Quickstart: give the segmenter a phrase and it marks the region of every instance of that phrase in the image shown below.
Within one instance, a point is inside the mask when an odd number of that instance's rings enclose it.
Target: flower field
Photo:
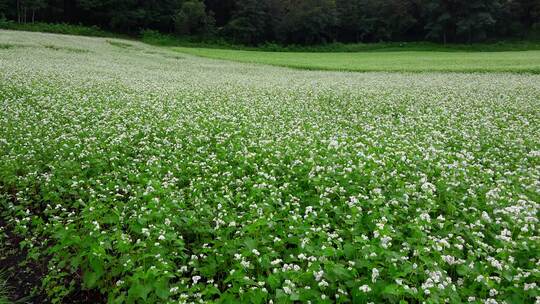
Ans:
[[[540,75],[503,73],[356,73],[298,70],[200,58],[132,41],[7,31],[0,31],[0,268],[10,269],[9,284],[43,302],[177,303],[540,303],[540,246],[538,217],[540,205]]]

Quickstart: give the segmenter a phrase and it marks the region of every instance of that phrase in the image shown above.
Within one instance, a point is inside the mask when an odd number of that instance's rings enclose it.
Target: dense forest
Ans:
[[[267,42],[276,42],[286,44],[310,44],[330,42],[364,42],[430,40],[440,42],[474,42],[506,38],[523,38],[540,34],[540,0],[204,0],[0,0],[0,17],[23,23],[34,22],[61,22],[96,26],[113,31],[131,34],[135,34],[144,29],[150,29],[182,36],[222,37],[237,43],[256,44]]]

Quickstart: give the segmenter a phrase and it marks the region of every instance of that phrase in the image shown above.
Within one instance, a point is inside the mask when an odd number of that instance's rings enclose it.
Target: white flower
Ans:
[[[379,277],[379,270],[375,268],[373,268],[372,271],[371,279],[373,284],[374,283],[376,282],[378,277]]]
[[[381,245],[383,248],[387,248],[391,245],[390,241],[391,243],[392,238],[388,236],[383,236],[381,239]]]
[[[319,282],[318,285],[319,287],[324,288],[329,286],[329,284],[324,280],[323,280]]]
[[[251,264],[250,263],[249,261],[243,260],[239,263],[244,267],[247,268],[249,268]]]
[[[533,289],[536,289],[537,284],[534,282],[529,284],[527,283],[524,284],[524,289],[525,291]]]
[[[314,275],[316,281],[320,281],[322,278],[324,274],[324,272],[325,271],[321,270],[317,272],[313,272],[313,276]]]
[[[458,262],[455,258],[455,257],[448,255],[443,255],[442,258],[444,261],[450,265],[458,264]]]
[[[424,212],[424,214],[423,212],[420,216],[420,219],[425,221],[429,222],[430,220],[431,219],[429,214]]]
[[[371,290],[371,288],[367,285],[363,285],[359,287],[359,290],[365,293],[370,292]]]
[[[433,193],[437,190],[436,189],[435,185],[432,184],[428,182],[426,182],[422,184],[421,188],[424,192],[432,194]]]
[[[339,142],[334,138],[329,141],[328,149],[337,149],[339,146]]]
[[[150,236],[150,233],[148,228],[142,228],[142,234],[148,237]]]

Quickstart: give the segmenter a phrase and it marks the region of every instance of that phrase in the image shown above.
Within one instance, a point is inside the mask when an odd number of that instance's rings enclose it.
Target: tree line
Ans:
[[[331,42],[364,42],[428,40],[442,42],[474,42],[513,37],[522,38],[540,34],[540,0],[203,0],[0,0],[0,17],[23,23],[39,21],[46,22],[61,22],[96,26],[113,31],[134,34],[144,29],[150,29],[181,36],[222,37],[237,43],[252,44],[275,42],[286,44],[311,44]]]

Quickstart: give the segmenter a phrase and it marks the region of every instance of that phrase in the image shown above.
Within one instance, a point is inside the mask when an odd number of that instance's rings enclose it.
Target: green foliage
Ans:
[[[268,31],[271,21],[269,7],[265,6],[265,1],[247,0],[241,4],[231,19],[227,24],[224,30],[224,34],[231,38],[236,43],[256,44],[265,40],[269,35]]]
[[[85,36],[106,37],[118,37],[122,35],[115,34],[101,30],[98,26],[87,26],[77,25],[62,23],[55,24],[51,23],[17,23],[12,21],[0,19],[0,29],[20,30],[24,31],[41,32],[55,33],[64,34]]]
[[[427,22],[425,27],[428,31],[426,37],[433,38],[445,43],[450,40],[473,41],[482,41],[486,39],[490,33],[495,31],[497,13],[505,8],[503,1],[497,0],[478,0],[455,2],[444,0],[429,1],[425,11]],[[502,23],[506,20],[498,20]]]
[[[222,38],[216,37],[212,37],[207,35],[193,36],[180,36],[165,34],[152,30],[142,30],[140,33],[140,38],[142,42],[153,45],[160,46],[177,46],[181,45],[198,46],[215,47],[234,48],[236,45],[230,43]]]
[[[215,31],[215,21],[211,12],[207,14],[204,3],[200,0],[190,0],[183,3],[180,10],[178,12],[174,17],[176,33],[181,35],[210,34]]]
[[[174,46],[180,44],[184,42],[184,40],[182,40],[178,37],[172,36],[174,35],[163,34],[157,31],[146,29],[140,32],[141,40],[146,43],[154,45],[165,46]]]
[[[425,40],[440,42],[466,43],[481,42],[504,38],[534,39],[538,34],[540,15],[540,1],[522,0],[511,1],[501,0],[348,0],[172,0],[150,1],[124,0],[75,0],[66,5],[61,1],[31,0],[0,0],[0,18],[7,18],[23,24],[41,21],[95,25],[111,31],[134,35],[145,29],[183,36],[210,36],[210,41],[216,35],[236,43],[255,45],[269,43],[310,45],[323,43],[344,42],[420,41]]]
[[[180,8],[184,2],[183,0],[177,0],[147,1],[123,0],[100,1],[98,0],[81,0],[80,3],[72,13],[77,15],[79,19],[91,24],[98,24],[105,28],[130,34],[134,34],[145,28],[153,27],[155,29],[166,30],[170,31],[173,27],[175,14]]]
[[[540,75],[510,73],[346,73],[297,70],[185,56],[180,62],[171,50],[132,41],[113,41],[134,46],[122,49],[110,40],[14,31],[0,31],[0,44],[25,44],[29,48],[0,48],[0,196],[1,228],[18,240],[13,250],[25,263],[35,262],[41,272],[36,290],[44,294],[41,302],[70,303],[328,303],[533,303],[538,296],[538,228],[540,164]],[[495,65],[515,60],[516,54],[489,53]],[[446,52],[446,67],[456,66],[456,54]],[[68,48],[86,49],[85,53],[63,52]],[[373,56],[402,54],[394,52],[372,52]],[[272,53],[286,58],[304,54]],[[532,60],[536,67],[538,52],[531,52]]]
[[[222,38],[216,37],[211,38],[202,36],[179,37],[160,33],[152,30],[145,30],[140,33],[141,40],[146,43],[161,46],[179,46],[184,47],[259,51],[274,52],[359,52],[373,51],[380,52],[425,51],[452,52],[460,51],[465,52],[491,52],[514,51],[540,50],[540,40],[520,40],[512,41],[512,40],[489,43],[459,44],[442,44],[430,42],[390,42],[368,43],[341,43],[337,42],[317,45],[298,45],[292,44],[286,45],[268,42],[253,46],[243,44],[233,43]]]
[[[308,0],[310,1],[289,2],[293,5],[284,7],[285,12],[280,23],[277,26],[277,36],[279,40],[288,43],[302,43],[307,44],[322,43],[333,40],[332,31],[337,22],[336,17],[336,7],[334,1],[326,0]]]

